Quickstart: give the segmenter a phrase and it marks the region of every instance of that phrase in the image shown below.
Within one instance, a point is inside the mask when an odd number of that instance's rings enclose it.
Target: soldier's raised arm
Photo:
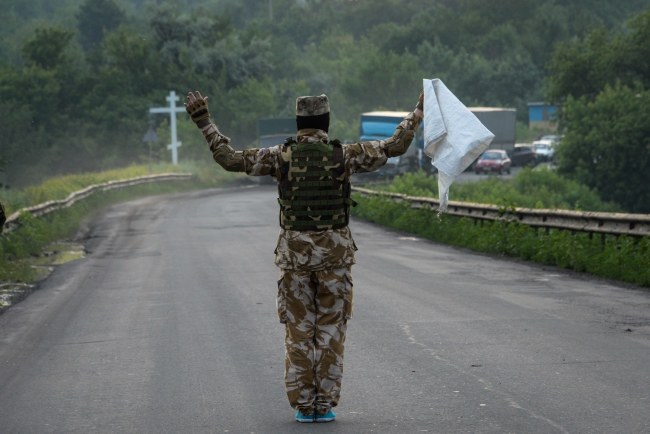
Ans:
[[[188,93],[185,107],[192,120],[202,132],[213,155],[214,160],[227,171],[236,172],[244,172],[250,175],[270,175],[274,173],[274,155],[280,151],[274,148],[248,149],[241,151],[237,151],[230,146],[231,139],[220,132],[215,123],[211,120],[208,105],[208,97],[203,95],[198,91]]]
[[[366,172],[373,171],[385,164],[388,158],[402,155],[407,151],[423,118],[423,102],[424,94],[421,90],[416,106],[413,111],[408,114],[396,128],[392,136],[386,139],[363,142],[346,145],[347,154],[349,158],[350,168],[352,172]]]
[[[397,126],[395,131],[391,137],[383,141],[383,147],[388,157],[398,156],[404,154],[410,145],[415,134],[415,132],[423,118],[423,91],[421,91],[417,104],[413,111],[407,115],[401,123]]]

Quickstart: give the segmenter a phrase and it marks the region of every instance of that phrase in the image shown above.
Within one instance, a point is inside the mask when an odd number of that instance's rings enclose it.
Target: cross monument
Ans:
[[[172,89],[166,99],[169,103],[169,106],[165,107],[150,108],[149,113],[169,113],[170,115],[171,143],[166,147],[172,151],[172,165],[178,165],[178,154],[177,149],[183,144],[177,140],[176,113],[185,112],[185,107],[176,107],[176,102],[180,99]]]

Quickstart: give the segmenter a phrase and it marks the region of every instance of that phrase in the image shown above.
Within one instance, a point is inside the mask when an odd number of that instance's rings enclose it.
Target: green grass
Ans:
[[[38,185],[29,186],[19,190],[0,190],[0,201],[4,204],[8,215],[20,209],[38,204],[50,200],[60,200],[65,198],[71,193],[82,189],[88,186],[115,180],[120,180],[161,173],[193,173],[196,177],[195,182],[207,186],[217,184],[229,179],[235,179],[238,175],[226,172],[214,163],[210,162],[195,163],[191,162],[174,166],[170,164],[159,164],[150,166],[144,165],[135,165],[124,168],[108,170],[103,172],[75,174],[52,178]]]
[[[484,180],[468,183],[456,183],[452,185],[449,194],[450,200],[457,201],[481,203],[509,207],[539,208],[613,212],[621,211],[620,206],[602,201],[596,193],[584,186],[560,176],[554,171],[543,168],[530,169],[525,167],[511,180],[507,180],[497,177],[488,177]],[[409,173],[396,178],[382,189],[387,191],[406,194],[411,196],[438,197],[437,179],[421,172]]]
[[[482,221],[443,214],[439,217],[436,210],[411,209],[407,203],[398,203],[385,198],[354,196],[359,205],[351,210],[354,216],[442,243],[487,253],[506,256],[577,271],[643,286],[650,286],[650,237],[639,238],[622,236],[603,236],[559,230],[536,229],[516,222]],[[525,171],[510,183],[496,179],[491,179],[473,184],[452,185],[454,200],[489,203],[507,206],[518,206],[538,208],[558,208],[615,211],[617,207],[602,202],[587,190],[562,179],[551,173]],[[437,196],[437,190],[433,191],[435,179],[418,174],[398,178],[385,189],[413,196]]]

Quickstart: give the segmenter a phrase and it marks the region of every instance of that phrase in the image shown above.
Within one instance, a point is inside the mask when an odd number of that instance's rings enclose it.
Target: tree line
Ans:
[[[254,145],[257,118],[293,116],[296,95],[327,93],[331,100],[332,112],[331,134],[344,140],[357,138],[359,113],[376,109],[410,110],[424,78],[441,78],[465,104],[516,107],[521,121],[527,118],[527,102],[551,99],[567,104],[565,122],[572,120],[568,96],[594,98],[600,88],[588,95],[574,89],[585,80],[563,75],[569,69],[570,50],[580,51],[594,41],[594,31],[610,43],[642,29],[644,24],[628,26],[630,18],[639,15],[649,4],[648,0],[569,0],[560,4],[553,0],[409,0],[187,0],[174,2],[147,0],[63,0],[59,2],[6,0],[0,14],[3,21],[0,67],[0,177],[6,185],[21,186],[53,174],[108,168],[148,159],[148,151],[142,139],[150,124],[157,129],[159,140],[154,145],[154,158],[168,160],[168,127],[165,116],[149,116],[149,108],[166,104],[165,98],[171,89],[182,95],[197,88],[210,96],[211,110],[221,129],[240,147]],[[206,159],[205,146],[190,124],[179,114],[180,158]]]
[[[615,32],[600,28],[594,29],[581,39],[560,44],[555,50],[549,63],[548,90],[549,98],[561,105],[561,123],[564,128],[564,138],[558,149],[558,172],[597,191],[603,200],[618,203],[627,211],[638,213],[650,213],[650,102],[650,9],[628,21],[624,31]]]

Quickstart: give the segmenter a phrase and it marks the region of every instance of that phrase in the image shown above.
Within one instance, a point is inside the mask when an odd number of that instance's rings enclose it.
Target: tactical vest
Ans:
[[[280,226],[285,229],[301,231],[311,231],[344,228],[349,222],[350,192],[351,188],[349,179],[346,175],[342,146],[337,139],[328,143],[297,143],[293,138],[289,138],[284,145],[281,156],[282,160],[278,181],[280,212]]]

